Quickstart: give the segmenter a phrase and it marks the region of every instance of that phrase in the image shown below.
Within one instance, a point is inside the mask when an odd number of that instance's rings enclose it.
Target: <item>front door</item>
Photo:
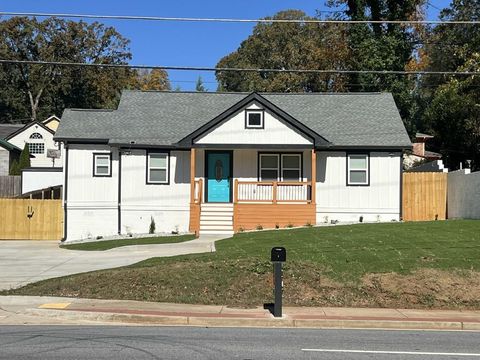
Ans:
[[[207,202],[230,202],[231,196],[231,152],[213,152],[206,151],[207,175]]]

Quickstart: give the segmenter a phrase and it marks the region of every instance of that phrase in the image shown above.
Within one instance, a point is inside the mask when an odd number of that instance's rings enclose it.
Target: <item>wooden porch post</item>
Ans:
[[[317,175],[316,164],[316,154],[315,149],[312,149],[312,153],[311,157],[312,161],[311,168],[311,202],[312,204],[316,204],[316,179]]]
[[[196,149],[191,147],[190,171],[190,186],[191,190],[190,197],[190,203],[192,204],[194,203],[195,195],[195,167],[196,153]]]

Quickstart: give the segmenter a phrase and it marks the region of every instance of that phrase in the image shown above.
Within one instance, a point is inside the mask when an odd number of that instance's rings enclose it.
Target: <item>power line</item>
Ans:
[[[317,24],[412,24],[416,25],[423,24],[460,24],[479,25],[480,21],[472,20],[344,20],[330,19],[328,20],[314,19],[303,20],[299,19],[248,19],[226,18],[203,18],[181,17],[136,16],[128,15],[109,15],[87,14],[46,13],[20,12],[0,12],[0,15],[9,16],[24,16],[47,17],[70,18],[97,19],[124,20],[150,21],[179,22],[208,22],[231,23],[284,23]]]
[[[86,63],[47,61],[25,60],[18,60],[0,59],[0,63],[9,64],[41,65],[64,66],[103,68],[115,68],[146,69],[170,70],[179,71],[197,71],[220,72],[247,72],[270,73],[293,73],[316,74],[369,74],[392,75],[480,75],[480,72],[464,71],[408,71],[386,70],[356,70],[316,69],[288,69],[256,68],[227,68],[205,67],[183,66],[170,66],[148,65],[112,64]]]

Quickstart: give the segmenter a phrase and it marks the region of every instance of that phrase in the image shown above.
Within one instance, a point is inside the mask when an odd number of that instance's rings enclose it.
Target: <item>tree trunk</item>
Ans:
[[[35,97],[35,100],[31,91],[28,91],[29,98],[30,102],[31,110],[31,119],[32,121],[36,121],[37,119],[37,111],[39,106],[39,102],[42,94],[43,93],[43,89],[44,88],[40,89],[38,93]]]

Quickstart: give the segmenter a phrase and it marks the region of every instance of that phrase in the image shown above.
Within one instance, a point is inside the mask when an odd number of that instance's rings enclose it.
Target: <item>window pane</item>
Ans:
[[[278,171],[276,170],[261,170],[261,180],[264,181],[274,181],[278,180]]]
[[[300,177],[300,171],[298,170],[283,170],[283,180],[288,181],[299,181]]]
[[[44,144],[42,143],[28,143],[29,151],[31,154],[43,154],[44,152]]]
[[[108,167],[110,160],[109,162],[109,157],[105,156],[97,156],[96,161],[97,165],[102,166],[106,166]]]
[[[248,125],[251,126],[261,126],[261,114],[259,113],[249,113],[248,116]]]
[[[285,168],[290,168],[299,169],[300,167],[300,156],[296,155],[284,155],[282,158],[282,167]]]
[[[167,172],[166,169],[150,169],[150,181],[155,182],[166,182],[166,176]]]
[[[267,155],[262,155],[261,158],[261,168],[278,168],[278,158],[277,156]]]
[[[109,167],[107,166],[97,166],[96,170],[96,174],[99,175],[109,175]]]
[[[363,184],[367,183],[367,172],[365,171],[351,171],[350,174],[350,183],[356,183]]]
[[[150,165],[151,167],[155,167],[166,168],[167,166],[167,156],[164,154],[150,154]]]
[[[350,169],[360,169],[365,170],[367,167],[367,157],[364,155],[351,155],[350,158]]]

